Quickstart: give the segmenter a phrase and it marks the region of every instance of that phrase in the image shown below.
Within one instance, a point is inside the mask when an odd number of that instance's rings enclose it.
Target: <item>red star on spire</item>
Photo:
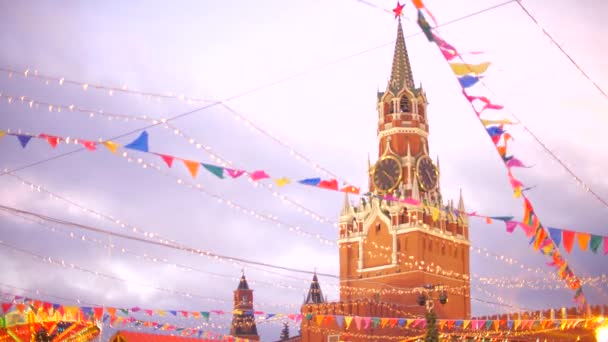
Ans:
[[[393,11],[395,14],[395,18],[398,18],[402,16],[403,14],[403,9],[405,6],[406,5],[401,5],[398,1],[396,8],[393,9]]]

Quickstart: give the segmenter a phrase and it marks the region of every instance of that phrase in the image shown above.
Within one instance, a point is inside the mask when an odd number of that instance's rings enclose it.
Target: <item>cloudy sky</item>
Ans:
[[[377,156],[375,92],[385,88],[390,69],[397,24],[389,13],[354,0],[259,1],[249,2],[228,0],[220,2],[182,1],[109,1],[85,4],[75,1],[0,2],[0,68],[19,70],[19,74],[0,73],[0,129],[95,140],[120,136],[149,125],[146,121],[109,119],[99,112],[162,119],[200,109],[204,103],[122,94],[22,77],[27,69],[58,78],[165,94],[184,94],[192,98],[230,101],[172,121],[170,129],[159,126],[149,129],[151,150],[213,164],[212,153],[238,168],[266,170],[269,174],[293,178],[326,177],[315,164],[356,185],[366,188],[367,155]],[[336,240],[335,223],[343,200],[342,194],[292,185],[279,190],[283,200],[261,185],[256,187],[245,180],[220,180],[201,169],[195,181],[178,162],[169,170],[158,157],[131,152],[132,161],[99,148],[97,152],[81,151],[0,177],[0,204],[117,232],[152,232],[191,247],[230,256],[330,274],[338,274],[337,248],[321,243],[321,239]],[[228,310],[243,266],[66,227],[39,224],[4,212],[0,216],[1,290],[68,304],[76,302],[157,309]],[[497,100],[511,111],[600,196],[608,197],[608,183],[603,172],[608,166],[608,143],[604,140],[608,103],[514,2],[441,28],[443,37],[462,51],[484,51],[483,59],[494,62],[485,80]],[[422,84],[429,98],[430,154],[441,159],[441,185],[444,198],[456,198],[462,187],[467,209],[490,215],[522,215],[522,202],[512,198],[505,170],[438,51],[418,33],[410,3],[403,24],[409,53],[416,82]],[[555,289],[543,257],[531,250],[522,232],[506,233],[502,225],[472,220],[471,245],[488,251],[471,253],[474,315],[510,311],[512,306],[533,309],[574,305],[569,290]],[[514,154],[533,167],[517,173],[525,184],[537,187],[529,194],[544,225],[605,234],[608,209],[582,189],[520,125],[512,129]],[[608,25],[599,14],[608,12],[608,5],[599,0],[530,0],[523,3],[601,88],[608,89],[608,70],[602,65],[608,55]],[[311,276],[283,271],[267,271],[245,266],[245,271],[255,292],[255,309],[278,313],[297,312]],[[75,150],[79,146],[61,144],[55,149],[37,139],[23,149],[13,136],[0,140],[1,168],[11,170]],[[441,24],[502,2],[474,0],[427,0],[427,4]],[[606,272],[605,257],[576,249],[567,259],[580,277],[598,277]],[[591,303],[608,303],[606,279],[584,289]],[[499,282],[515,275],[527,281],[523,290],[486,284],[485,277]],[[13,248],[90,270],[93,274],[46,263]],[[321,285],[330,300],[338,297],[336,278],[321,277]],[[278,324],[261,324],[264,341],[278,336]],[[94,114],[55,110],[58,104],[94,110]],[[226,319],[215,319],[212,331],[225,332]],[[22,95],[47,105],[30,106],[17,100]],[[500,260],[501,256],[518,260],[529,272]],[[241,118],[250,120],[276,140],[256,131]],[[116,140],[123,145],[138,137],[136,132]],[[374,1],[380,8],[393,9],[394,1]],[[269,214],[282,225],[258,218]],[[95,272],[121,278],[117,280],[96,276]],[[117,225],[92,211],[120,221]],[[312,234],[296,234],[295,227]],[[503,303],[489,305],[479,300]]]

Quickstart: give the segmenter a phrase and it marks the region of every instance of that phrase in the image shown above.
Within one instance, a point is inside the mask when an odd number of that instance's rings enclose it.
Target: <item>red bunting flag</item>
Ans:
[[[90,151],[95,151],[96,146],[95,148],[96,143],[92,141],[84,140],[80,140],[80,142],[84,147]]]
[[[159,156],[160,156],[170,169],[172,166],[172,164],[174,160],[174,157],[172,156],[160,154],[156,154]]]
[[[336,179],[331,179],[329,180],[323,180],[318,184],[318,188],[319,187],[332,190],[338,190],[338,183]]]
[[[572,248],[573,248],[575,237],[575,232],[563,229],[562,232],[563,243],[564,247],[567,252],[567,253],[571,253]]]
[[[4,313],[6,314],[9,311],[13,304],[11,303],[2,303],[2,306],[1,304]]]

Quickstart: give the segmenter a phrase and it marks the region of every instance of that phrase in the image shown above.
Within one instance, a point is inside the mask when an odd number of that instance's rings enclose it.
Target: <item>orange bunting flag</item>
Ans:
[[[284,186],[290,183],[291,183],[290,179],[284,177],[282,178],[274,179],[274,180],[276,184],[279,188]]]
[[[386,328],[384,327],[388,324],[389,320],[388,318],[382,318],[381,321],[381,327],[384,328]]]
[[[316,322],[318,326],[321,326],[324,320],[325,316],[323,315],[317,315],[316,318]]]
[[[537,251],[540,249],[541,245],[547,237],[547,235],[544,229],[541,228],[537,230],[534,241],[534,250]]]
[[[416,7],[415,8],[419,10],[424,8],[424,5],[421,0],[412,0],[412,4]]]
[[[567,252],[567,253],[571,253],[572,248],[573,248],[575,236],[575,232],[570,231],[566,230],[562,230],[562,233],[563,245]]]
[[[589,245],[589,243],[591,236],[589,233],[583,233],[579,232],[577,233],[576,233],[579,246],[580,247],[582,251],[586,251]]]
[[[200,163],[193,161],[187,160],[183,160],[184,165],[187,167],[193,178],[195,178],[198,172],[200,165]]]
[[[450,66],[455,74],[459,76],[465,76],[463,75],[473,74],[478,75],[484,73],[489,67],[491,63],[489,62],[484,62],[484,63],[473,65],[474,64],[458,63],[451,63]]]
[[[492,222],[492,219],[489,217],[486,218],[486,223],[489,224],[493,223]]]
[[[109,141],[102,142],[106,148],[113,153],[116,153],[119,146],[117,143],[110,141]]]
[[[355,194],[359,194],[360,193],[360,189],[357,187],[350,185],[343,187],[341,191],[343,192]]]

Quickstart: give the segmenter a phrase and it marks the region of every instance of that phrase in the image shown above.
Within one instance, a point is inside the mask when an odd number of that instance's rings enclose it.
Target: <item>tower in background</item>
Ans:
[[[239,338],[247,339],[259,342],[260,338],[257,331],[253,307],[253,290],[250,289],[244,274],[243,273],[237,288],[234,292],[234,300],[233,317],[231,326],[230,335]]]

